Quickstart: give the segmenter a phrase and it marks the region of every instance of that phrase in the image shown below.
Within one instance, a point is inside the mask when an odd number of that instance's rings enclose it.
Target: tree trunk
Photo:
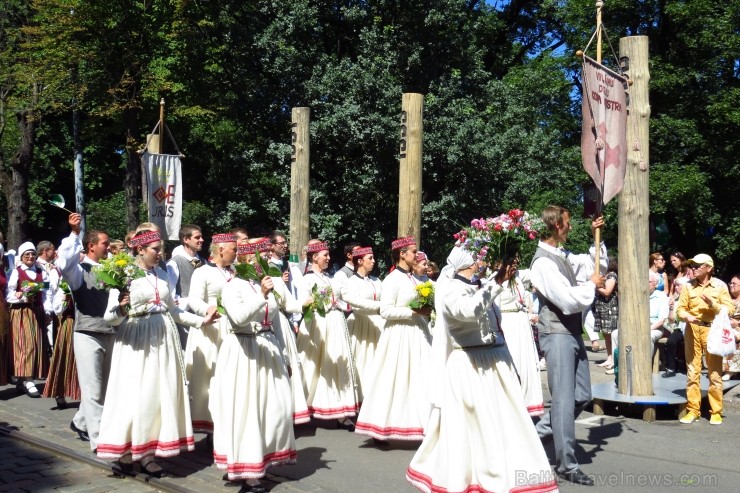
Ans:
[[[18,151],[14,157],[11,164],[12,169],[10,189],[8,196],[8,230],[7,234],[8,248],[17,248],[21,243],[30,239],[28,219],[28,212],[30,207],[29,180],[35,142],[35,136],[38,122],[33,111],[25,110],[16,114],[21,139]]]
[[[128,231],[133,230],[139,225],[139,210],[141,199],[141,161],[136,147],[138,140],[138,109],[134,108],[125,109],[124,118],[127,138],[126,142],[127,160],[126,174],[124,183],[126,200],[126,220]]]

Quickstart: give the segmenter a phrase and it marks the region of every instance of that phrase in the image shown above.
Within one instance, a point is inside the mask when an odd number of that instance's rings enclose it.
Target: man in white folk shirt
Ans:
[[[575,271],[589,261],[589,255],[574,255],[560,247],[566,242],[571,228],[569,211],[565,208],[550,205],[541,212],[545,227],[532,262],[531,275],[532,284],[536,287],[540,306],[537,323],[541,348],[544,353],[548,371],[548,383],[552,398],[550,411],[535,425],[541,440],[554,440],[556,475],[568,481],[581,485],[594,486],[594,481],[581,470],[575,456],[575,419],[591,400],[591,390],[589,364],[582,336],[582,314],[593,302],[596,288],[604,286],[604,277],[595,271],[585,283],[578,284]],[[602,217],[591,222],[592,232],[604,224]]]
[[[80,234],[81,215],[73,212],[69,217],[71,234],[61,242],[56,263],[63,277],[67,282],[72,293],[75,304],[74,349],[81,396],[80,406],[69,426],[82,440],[90,440],[90,448],[94,452],[97,447],[101,419],[116,334],[114,328],[104,321],[103,316],[107,307],[109,294],[105,288],[101,288],[92,270],[99,262],[107,257],[110,239],[106,233],[89,229],[81,239]],[[85,257],[79,260],[84,247]]]
[[[203,249],[204,240],[200,226],[192,224],[187,224],[180,227],[179,236],[181,244],[173,250],[171,259],[166,263],[169,285],[173,292],[173,298],[182,310],[188,310],[188,297],[192,275],[195,270],[207,262],[198,254]],[[183,325],[177,324],[182,349],[186,347],[189,329]]]
[[[61,274],[54,262],[57,256],[56,250],[53,244],[49,241],[43,241],[37,243],[37,263],[41,270],[46,289],[48,289],[50,299],[53,299],[60,282]],[[53,313],[47,313],[46,327],[50,350],[53,346],[55,341],[55,326],[56,318]]]

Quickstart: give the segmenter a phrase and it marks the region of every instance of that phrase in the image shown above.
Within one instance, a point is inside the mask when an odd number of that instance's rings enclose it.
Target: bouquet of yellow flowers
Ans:
[[[410,302],[408,306],[413,309],[419,309],[426,306],[434,307],[434,286],[431,281],[428,281],[417,284],[415,287],[416,293],[416,298]]]
[[[24,296],[28,299],[30,299],[37,294],[44,288],[44,284],[39,282],[24,280],[21,284],[21,288],[20,290]]]
[[[132,281],[145,276],[145,271],[135,263],[134,257],[124,252],[122,252],[101,261],[99,265],[93,267],[92,272],[96,277],[101,288],[111,289],[115,288],[121,291],[128,291]]]
[[[319,288],[316,284],[312,288],[311,292],[313,299],[312,303],[303,307],[303,317],[305,322],[308,323],[312,320],[314,313],[318,313],[322,317],[326,316],[326,306],[332,304],[332,296],[333,292],[331,287]]]

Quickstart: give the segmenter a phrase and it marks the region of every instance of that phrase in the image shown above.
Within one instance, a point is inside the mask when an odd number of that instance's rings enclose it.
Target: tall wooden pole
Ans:
[[[627,142],[628,146],[627,165],[624,187],[619,195],[619,330],[619,372],[618,393],[645,396],[653,394],[652,377],[652,348],[649,337],[649,297],[648,274],[649,242],[648,231],[649,209],[649,176],[646,165],[648,158],[650,105],[649,100],[648,36],[635,36],[620,38],[620,58],[626,75],[630,82],[627,124]],[[631,369],[628,363],[628,355],[631,360]]]
[[[161,98],[160,103],[160,107],[159,130],[159,138],[158,153],[161,154],[163,153],[164,133],[164,125],[165,127],[164,114],[165,102],[164,98]]]
[[[300,251],[307,243],[309,239],[309,227],[310,155],[310,107],[297,107],[292,109],[291,138],[292,151],[291,166],[291,200],[289,241],[290,245],[290,262],[296,262],[300,260]]]
[[[398,226],[397,233],[399,237],[406,236],[414,236],[421,246],[421,207],[422,177],[423,133],[423,95],[416,93],[404,93],[402,97],[400,158],[399,187]]]
[[[597,11],[596,18],[597,44],[596,61],[601,65],[602,59],[602,14],[603,0],[596,0],[596,7]],[[595,252],[595,269],[599,270],[600,261],[601,229],[602,228],[596,228],[594,232]],[[603,207],[603,184],[599,189],[599,190],[596,214],[601,214]]]

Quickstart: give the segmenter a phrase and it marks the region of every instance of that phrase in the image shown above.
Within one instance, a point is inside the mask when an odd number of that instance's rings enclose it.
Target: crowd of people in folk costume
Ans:
[[[409,482],[422,491],[557,491],[556,476],[580,484],[593,485],[593,479],[581,471],[575,456],[575,419],[591,399],[590,377],[583,336],[583,315],[610,285],[610,276],[603,277],[608,255],[602,244],[579,256],[562,249],[571,227],[569,211],[552,205],[542,212],[544,227],[530,270],[519,270],[518,256],[492,267],[458,241],[452,248],[441,271],[420,251],[414,237],[398,238],[391,243],[392,271],[381,280],[374,276],[375,253],[372,247],[350,242],[344,249],[345,265],[329,276],[330,245],[317,239],[307,242],[300,262],[287,262],[287,236],[279,230],[264,238],[249,238],[244,228],[213,235],[206,255],[201,229],[193,224],[181,227],[179,244],[165,262],[164,243],[156,226],[146,222],[117,242],[101,231],[89,230],[81,235],[79,214],[69,215],[70,234],[56,249],[50,242],[25,243],[5,257],[0,279],[5,294],[0,312],[0,385],[14,380],[20,393],[41,397],[35,381],[46,378],[42,396],[56,398],[59,409],[67,406],[66,398],[81,401],[70,427],[99,457],[110,459],[118,473],[168,474],[154,459],[194,450],[194,433],[205,433],[216,464],[231,482],[243,482],[246,491],[266,491],[260,481],[269,467],[297,461],[294,427],[314,418],[366,436],[379,448],[400,440],[421,442],[405,474]],[[106,286],[96,273],[96,266],[118,252],[128,252],[139,273],[123,290]],[[680,305],[678,313],[700,331],[715,311],[709,298],[709,308]],[[545,415],[540,374],[546,369],[553,403]],[[415,303],[425,282],[433,284],[433,305]],[[554,443],[554,475],[542,444]],[[595,248],[601,249],[602,267],[594,269]],[[257,277],[242,274],[250,264]],[[604,224],[600,217],[592,222],[592,230]],[[702,335],[687,332],[687,342]],[[715,372],[716,360],[706,359]]]

